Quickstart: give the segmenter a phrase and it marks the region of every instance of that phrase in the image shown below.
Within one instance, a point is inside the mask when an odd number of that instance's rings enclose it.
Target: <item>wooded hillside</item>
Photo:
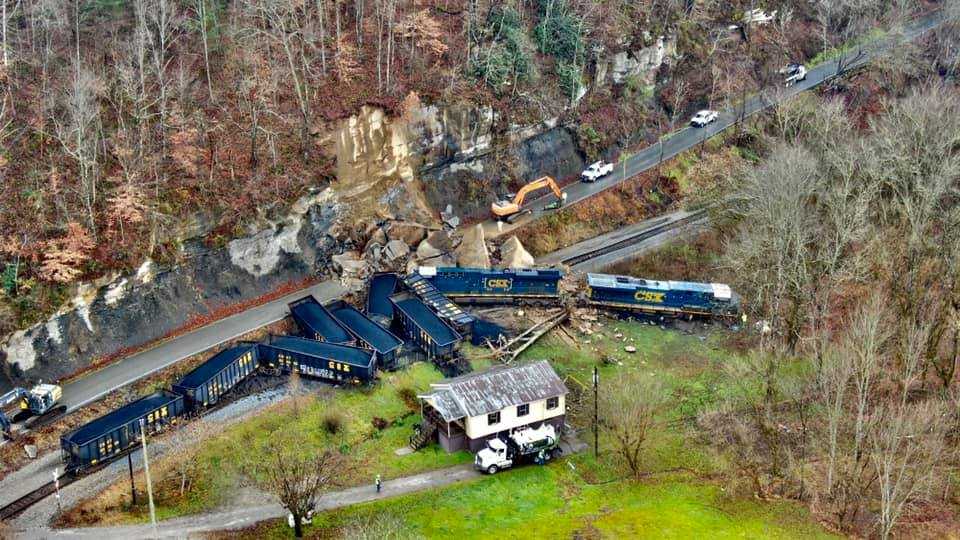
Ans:
[[[846,2],[788,0],[768,3],[781,14],[774,24],[744,31],[745,45],[727,29],[757,2],[654,0],[512,0],[504,3],[473,0],[0,0],[0,270],[4,270],[0,303],[0,334],[28,323],[60,303],[66,284],[114,269],[132,269],[148,257],[162,262],[176,260],[183,223],[201,220],[213,226],[206,240],[214,245],[234,237],[245,220],[282,209],[311,186],[323,186],[332,178],[334,157],[320,145],[323,133],[366,103],[398,113],[422,103],[482,102],[510,112],[516,120],[549,118],[564,113],[577,123],[583,151],[592,154],[637,140],[638,132],[668,130],[689,105],[729,99],[763,87],[770,67],[792,57],[807,57],[918,7],[914,4],[882,0]],[[651,45],[659,35],[677,36],[678,58],[653,87],[632,79],[583,95],[594,79],[597,59]]]

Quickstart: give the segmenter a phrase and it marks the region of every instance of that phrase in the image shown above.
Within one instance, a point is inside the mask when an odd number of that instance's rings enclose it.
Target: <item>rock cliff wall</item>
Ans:
[[[340,213],[332,192],[328,190],[297,203],[289,216],[248,237],[238,239],[221,248],[209,249],[196,242],[186,244],[182,263],[170,268],[160,268],[147,261],[132,275],[116,277],[108,282],[82,285],[70,304],[47,321],[16,333],[0,349],[4,368],[0,376],[0,392],[14,385],[44,380],[56,380],[84,369],[97,359],[156,340],[187,324],[192,318],[210,313],[221,307],[267,294],[285,284],[325,271],[329,265],[330,256],[338,251],[339,242],[327,233]]]

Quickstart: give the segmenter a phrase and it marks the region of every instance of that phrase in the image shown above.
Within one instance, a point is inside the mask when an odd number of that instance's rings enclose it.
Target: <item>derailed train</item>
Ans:
[[[95,469],[125,454],[139,443],[143,432],[154,433],[188,415],[197,415],[220,402],[222,397],[260,370],[275,373],[295,373],[336,383],[364,383],[375,378],[378,369],[393,369],[405,342],[392,333],[393,329],[432,360],[443,361],[456,357],[464,335],[470,333],[475,319],[452,303],[449,298],[464,302],[495,303],[560,302],[562,272],[555,270],[499,270],[422,267],[404,278],[394,274],[377,274],[371,280],[365,314],[340,301],[325,307],[310,296],[290,304],[291,312],[304,337],[271,336],[262,343],[244,342],[218,353],[185,376],[168,391],[160,391],[123,406],[61,437],[61,449],[67,472],[76,475]],[[739,298],[726,285],[652,280],[600,274],[587,274],[586,302],[590,305],[623,312],[676,316],[730,317],[739,313]]]
[[[66,471],[73,475],[89,472],[123,455],[138,444],[143,433],[155,433],[187,416],[199,414],[222,401],[222,397],[259,371],[276,374],[296,372],[302,376],[337,383],[365,383],[375,378],[378,369],[393,369],[404,342],[389,330],[393,326],[401,328],[408,339],[426,349],[430,358],[443,358],[455,354],[461,336],[414,298],[388,300],[398,306],[394,320],[375,321],[340,300],[325,307],[310,296],[290,304],[291,313],[303,336],[270,336],[263,342],[242,342],[218,353],[186,375],[168,391],[162,390],[130,403],[92,421],[61,437],[61,449]]]
[[[589,305],[620,311],[668,316],[690,316],[729,317],[739,314],[739,298],[726,284],[649,280],[632,277],[602,274],[588,274],[586,278],[586,300]],[[544,301],[559,301],[561,296],[560,284],[563,274],[557,270],[493,270],[469,268],[420,267],[417,272],[433,284],[441,293],[453,299],[481,303],[518,303]]]

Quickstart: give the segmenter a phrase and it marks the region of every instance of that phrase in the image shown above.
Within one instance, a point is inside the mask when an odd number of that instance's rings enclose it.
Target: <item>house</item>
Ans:
[[[565,397],[568,391],[563,382],[546,360],[520,365],[498,366],[482,372],[474,373],[432,384],[430,393],[418,396],[421,400],[423,423],[421,433],[431,436],[435,431],[440,445],[449,452],[467,449],[474,452],[484,448],[486,441],[524,426],[538,427],[547,422],[561,429],[565,416]]]

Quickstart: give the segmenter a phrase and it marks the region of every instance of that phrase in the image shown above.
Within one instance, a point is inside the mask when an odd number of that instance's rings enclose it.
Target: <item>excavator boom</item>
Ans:
[[[519,213],[527,195],[534,191],[544,188],[549,188],[558,199],[561,205],[565,197],[563,193],[553,178],[549,176],[544,176],[523,186],[514,197],[512,201],[503,201],[492,203],[491,210],[494,216],[498,218],[505,218],[515,214]]]

